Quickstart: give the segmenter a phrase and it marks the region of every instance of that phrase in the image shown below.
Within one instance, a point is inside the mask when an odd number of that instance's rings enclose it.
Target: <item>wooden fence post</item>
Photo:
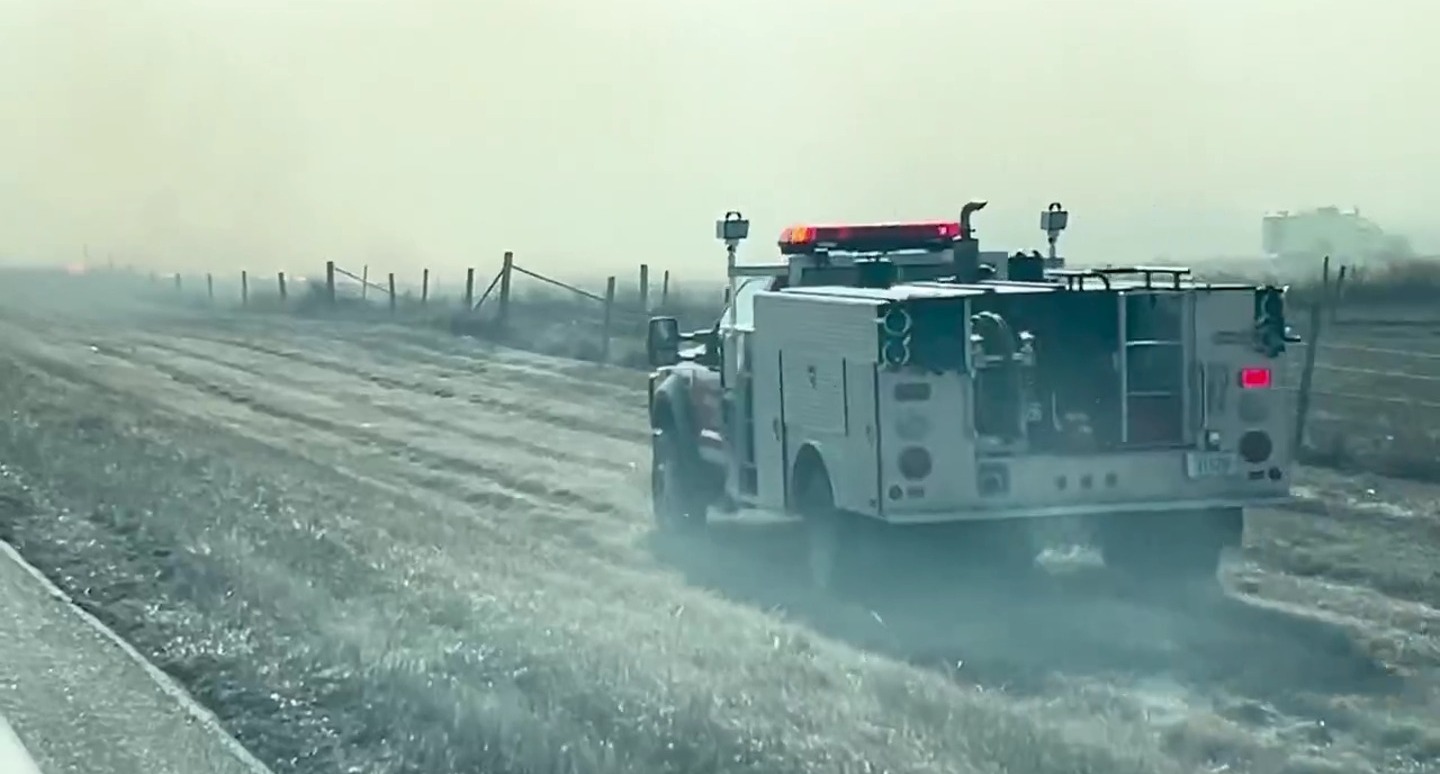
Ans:
[[[1295,424],[1292,437],[1291,458],[1295,458],[1300,454],[1305,436],[1305,429],[1311,401],[1313,377],[1319,344],[1324,308],[1330,297],[1330,256],[1325,256],[1322,266],[1322,276],[1320,297],[1311,305],[1307,346],[1297,396]]]
[[[428,301],[429,287],[429,281],[430,273],[428,268],[422,270],[422,281],[421,304],[423,306],[427,305]]]
[[[242,269],[241,276],[241,306],[243,307],[248,306],[248,271]]]
[[[207,272],[206,276],[207,286],[207,295],[209,302],[213,304],[214,298],[213,275]]]
[[[277,273],[278,287],[280,303],[283,307],[287,299],[287,288],[286,284],[285,273],[282,271]]]
[[[362,267],[361,290],[361,299],[366,300],[368,293],[368,264],[366,264]]]
[[[467,269],[464,296],[464,303],[467,310],[473,308],[474,283],[475,277],[475,269],[472,267]]]
[[[336,302],[335,267],[335,262],[327,259],[325,268],[326,274],[326,298],[329,305],[334,306]]]
[[[499,294],[497,300],[498,307],[497,312],[497,323],[502,327],[508,323],[508,319],[512,271],[513,267],[513,255],[512,251],[506,251],[503,256],[502,272],[500,278]]]
[[[666,269],[663,273],[662,279],[661,296],[660,303],[662,307],[668,307],[668,297],[670,286],[670,271]]]
[[[395,273],[391,272],[388,276],[389,312],[393,315],[396,309]]]
[[[1329,317],[1331,325],[1337,322],[1339,312],[1342,304],[1343,294],[1346,282],[1347,274],[1350,267],[1347,265],[1342,265],[1337,274],[1329,308]]]
[[[649,300],[649,268],[648,264],[641,264],[639,268],[639,306],[641,312],[646,314],[650,311]]]
[[[610,276],[607,281],[604,304],[602,334],[601,358],[603,362],[610,362],[610,345],[616,282],[615,276]]]

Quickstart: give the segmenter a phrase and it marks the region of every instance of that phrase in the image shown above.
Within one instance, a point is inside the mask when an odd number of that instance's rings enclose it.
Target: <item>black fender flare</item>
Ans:
[[[676,374],[670,374],[662,379],[653,394],[650,409],[650,423],[652,430],[657,430],[668,421],[670,428],[680,442],[680,448],[687,451],[687,455],[694,455],[698,460],[698,432],[694,418],[687,380]]]
[[[680,475],[697,488],[696,492],[703,491],[711,477],[706,474],[707,467],[700,454],[698,427],[694,417],[690,393],[691,386],[689,380],[677,374],[670,374],[662,379],[655,389],[651,400],[650,417],[653,452],[654,432],[664,427],[672,434],[674,443],[671,447],[678,456],[677,462]]]
[[[832,499],[835,494],[833,490],[834,484],[822,445],[818,442],[811,440],[803,442],[797,450],[793,459],[789,464],[786,498],[787,509],[793,512],[800,508],[799,496],[810,479],[818,474],[826,477],[830,484]]]

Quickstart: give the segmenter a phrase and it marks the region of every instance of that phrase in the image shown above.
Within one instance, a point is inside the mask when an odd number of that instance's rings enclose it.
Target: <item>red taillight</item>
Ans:
[[[1272,373],[1271,369],[1263,367],[1240,368],[1239,375],[1240,388],[1245,389],[1266,389],[1272,387]]]

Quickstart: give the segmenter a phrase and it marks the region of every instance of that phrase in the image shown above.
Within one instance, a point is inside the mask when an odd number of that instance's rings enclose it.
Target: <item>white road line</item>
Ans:
[[[122,653],[139,666],[156,684],[169,697],[191,718],[212,733],[239,763],[253,774],[271,774],[270,770],[226,731],[216,715],[201,705],[181,686],[147,659],[128,642],[80,606],[37,568],[31,564],[8,542],[0,540],[0,561],[10,560],[23,569],[50,595],[63,603],[88,626],[120,649]],[[10,774],[10,770],[0,765],[0,774]],[[0,764],[6,763],[4,757],[0,754]],[[19,770],[25,774],[32,774],[24,769]],[[0,739],[0,749],[5,741]]]
[[[0,716],[0,772],[7,774],[41,774],[40,770],[26,750],[17,735],[4,719]]]

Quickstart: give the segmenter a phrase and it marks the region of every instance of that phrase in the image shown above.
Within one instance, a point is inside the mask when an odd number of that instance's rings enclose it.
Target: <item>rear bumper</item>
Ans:
[[[1259,497],[1239,498],[1216,498],[1181,500],[1160,500],[1060,505],[1006,507],[937,511],[922,511],[887,514],[884,520],[893,524],[930,524],[969,521],[1089,516],[1122,513],[1156,513],[1254,507],[1277,507],[1293,502],[1294,496],[1290,494]]]

